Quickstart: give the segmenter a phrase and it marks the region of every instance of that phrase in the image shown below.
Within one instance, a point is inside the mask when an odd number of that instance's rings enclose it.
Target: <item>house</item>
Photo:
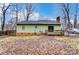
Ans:
[[[35,34],[47,34],[51,35],[49,34],[56,35],[60,35],[61,33],[61,26],[60,19],[56,19],[56,21],[47,20],[43,20],[33,21],[26,21],[18,22],[17,25],[16,35],[22,35]]]

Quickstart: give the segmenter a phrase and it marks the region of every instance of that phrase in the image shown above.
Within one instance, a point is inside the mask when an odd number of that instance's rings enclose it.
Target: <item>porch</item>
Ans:
[[[48,30],[47,35],[63,35],[62,31],[58,30],[54,30],[56,31],[50,32]]]

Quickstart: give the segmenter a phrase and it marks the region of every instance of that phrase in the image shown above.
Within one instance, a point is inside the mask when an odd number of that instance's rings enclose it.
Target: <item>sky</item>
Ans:
[[[60,3],[37,3],[35,4],[35,8],[34,12],[39,14],[40,15],[53,19],[56,19],[57,16],[62,16],[62,8]],[[75,12],[74,13],[75,9],[75,5],[77,5],[75,3],[71,3],[70,6],[70,17],[73,19]],[[19,4],[19,7],[22,7],[25,5],[23,4]],[[19,8],[21,9],[23,8]],[[78,13],[79,15],[79,12]]]
[[[33,12],[34,15],[33,16],[32,15],[30,19],[34,20],[38,20],[38,19],[40,15],[45,17],[48,18],[50,19],[48,20],[53,19],[51,20],[56,19],[57,16],[62,16],[62,10],[60,9],[62,9],[60,5],[62,4],[56,3],[35,3],[34,6],[35,8]],[[19,11],[19,19],[23,20],[24,18],[24,14],[22,13],[25,13],[25,9],[23,8],[25,8],[25,4],[21,3],[18,3]],[[75,4],[73,3],[71,4],[70,5],[70,16],[73,20],[74,18],[74,16],[75,12],[74,14],[75,8]],[[8,16],[12,16],[14,14],[11,14],[13,11],[10,12],[10,10],[8,10],[13,8],[10,7],[7,11],[8,11],[7,14],[6,15],[6,19],[9,20],[11,18]],[[0,4],[1,7],[3,5],[1,4]],[[1,14],[1,9],[0,12]],[[7,5],[7,4],[6,3],[6,5]],[[78,13],[79,15],[79,12]],[[14,16],[15,16],[16,15],[14,15]],[[79,19],[79,16],[78,17]],[[9,14],[8,13],[9,12]]]
[[[38,7],[39,11],[38,11],[40,14],[51,18],[54,19],[58,16],[62,16],[62,9],[61,4],[53,3],[41,3],[36,5],[38,5]],[[76,4],[75,3],[71,3],[70,6],[70,15],[71,19],[74,19],[75,11],[75,6]],[[78,5],[78,9],[79,11],[79,7]],[[79,16],[79,12],[78,10],[78,14]]]
[[[36,12],[37,12],[42,15],[48,17],[52,18],[53,19],[60,15],[59,12],[60,12],[59,5],[58,4],[48,3],[40,3],[36,5],[38,6],[37,7]]]
[[[39,15],[43,16],[54,19],[58,16],[61,14],[59,13],[60,11],[60,7],[59,6],[61,5],[57,4],[54,3],[55,4],[51,3],[35,3],[34,8],[35,6],[34,12],[39,14]],[[25,5],[23,4],[18,4],[19,6],[18,5],[19,9],[20,10],[25,8]]]

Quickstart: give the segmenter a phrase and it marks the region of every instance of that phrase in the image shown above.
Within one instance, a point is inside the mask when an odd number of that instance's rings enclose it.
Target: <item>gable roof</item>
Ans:
[[[60,25],[62,24],[55,21],[47,20],[39,20],[37,21],[26,21],[18,22],[17,25],[30,25],[28,24],[33,25],[40,24],[45,25],[49,25],[53,24]]]

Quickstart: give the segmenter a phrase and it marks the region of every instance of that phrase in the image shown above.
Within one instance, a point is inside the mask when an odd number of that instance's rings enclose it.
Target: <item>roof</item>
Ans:
[[[32,25],[39,24],[45,25],[49,25],[54,24],[58,25],[62,24],[55,21],[53,21],[49,20],[51,21],[47,20],[40,20],[38,21],[26,21],[18,22],[17,25],[30,25],[28,24]]]

